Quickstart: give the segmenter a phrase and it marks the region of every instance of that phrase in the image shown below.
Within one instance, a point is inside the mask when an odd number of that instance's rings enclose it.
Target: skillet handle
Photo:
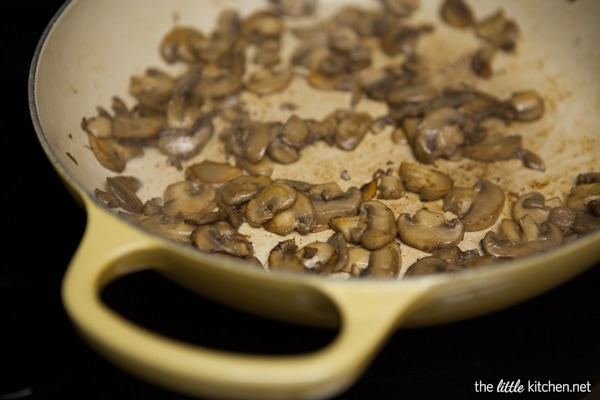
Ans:
[[[422,285],[409,285],[400,293],[392,282],[355,283],[349,282],[325,283],[326,280],[310,280],[310,289],[319,291],[334,303],[341,315],[341,326],[339,334],[330,344],[314,352],[300,355],[271,356],[239,354],[215,350],[173,340],[144,329],[123,318],[101,302],[100,293],[104,285],[117,276],[151,265],[165,265],[164,253],[168,252],[160,242],[115,218],[97,206],[88,204],[88,221],[85,233],[64,278],[62,298],[66,309],[83,338],[101,354],[132,374],[173,391],[193,396],[235,399],[270,399],[274,398],[313,399],[334,396],[345,390],[357,380],[400,321],[426,294],[427,288]]]

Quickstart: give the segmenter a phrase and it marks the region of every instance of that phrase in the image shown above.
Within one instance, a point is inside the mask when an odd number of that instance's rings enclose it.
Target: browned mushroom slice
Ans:
[[[379,178],[378,191],[378,197],[381,199],[400,199],[405,192],[404,187],[401,180],[397,177],[390,174],[384,174]]]
[[[163,198],[164,204],[163,211],[167,216],[174,217],[180,217],[192,220],[202,217],[212,211],[217,206],[216,191],[211,186],[192,181],[186,180],[170,184],[164,191]]]
[[[278,213],[293,206],[296,201],[298,192],[291,187],[280,183],[272,183],[263,189],[253,198],[247,203],[246,212],[246,221],[253,227],[257,228],[261,226],[272,218]]]
[[[439,199],[445,196],[453,186],[454,182],[449,176],[439,171],[428,167],[413,163],[406,162],[402,162],[399,171],[400,177],[406,190],[419,194],[420,199],[424,201],[430,201]]]
[[[211,120],[207,118],[201,118],[194,126],[191,130],[183,129],[170,129],[160,132],[157,145],[159,149],[173,161],[186,160],[196,155],[202,150],[212,137],[214,131],[214,127]]]
[[[457,218],[449,220],[445,219],[444,214],[430,211],[424,208],[417,211],[414,216],[404,213],[399,216],[397,222],[398,234],[402,242],[417,249],[427,252],[432,252],[447,247],[456,246],[464,238],[464,227],[461,221]]]
[[[515,110],[507,103],[488,93],[471,88],[460,88],[448,87],[443,90],[441,100],[444,105],[457,108],[466,115],[467,119],[475,122],[479,122],[492,117],[496,117],[506,121],[512,121],[515,117]]]
[[[243,65],[244,61],[242,57],[232,57],[233,61],[228,65],[222,65],[215,63],[209,63],[195,69],[190,69],[188,80],[184,80],[183,87],[189,87],[189,91],[195,96],[201,98],[214,98],[218,99],[226,97],[235,93],[242,89],[243,85],[242,78],[244,71]]]
[[[536,224],[532,217],[527,214],[517,222],[513,220],[505,219],[502,221],[498,233],[491,231],[486,234],[482,240],[482,246],[486,253],[499,257],[521,257],[551,249],[563,243],[563,235],[559,228],[551,223],[545,222],[540,225]]]
[[[301,192],[296,192],[296,202],[290,207],[276,214],[264,224],[265,230],[284,236],[296,230],[301,234],[306,234],[313,230],[316,224],[315,211],[311,200]]]
[[[266,10],[262,9],[255,12],[243,19],[241,27],[242,33],[246,39],[252,43],[257,43],[269,38],[276,38],[281,36],[285,27],[281,16],[270,10]]]
[[[504,136],[488,137],[482,142],[473,145],[465,146],[463,153],[465,157],[478,161],[493,162],[493,161],[513,159],[519,157],[522,144],[522,139],[521,135],[512,135],[508,136]]]
[[[548,220],[550,212],[553,208],[562,206],[562,203],[558,197],[554,197],[547,200],[543,194],[538,192],[531,192],[520,196],[514,204],[512,212],[512,216],[515,221],[519,221],[527,214],[531,216],[535,223],[539,225]]]
[[[579,214],[580,213],[575,210],[566,206],[559,206],[551,209],[548,214],[548,222],[551,223],[560,229],[565,237],[566,238],[571,236],[574,232],[572,228],[576,221]]]
[[[439,258],[434,256],[428,256],[421,258],[408,267],[403,277],[427,275],[441,273],[445,272],[448,264],[445,260]]]
[[[308,183],[308,187],[306,191],[310,198],[316,200],[321,200],[328,201],[336,198],[340,198],[344,196],[345,192],[339,185],[337,182],[332,181],[320,184],[313,184]]]
[[[124,210],[132,213],[139,214],[141,213],[144,206],[143,203],[135,192],[141,187],[141,183],[137,178],[124,176],[117,176],[115,177],[108,177],[106,180],[107,191],[118,201],[118,205]]]
[[[213,185],[222,185],[243,174],[243,170],[240,168],[232,166],[227,163],[218,162],[207,160],[197,163],[195,163],[186,168],[185,173],[186,179]]]
[[[255,71],[245,80],[244,85],[245,89],[259,95],[265,95],[280,92],[288,86],[292,80],[293,76],[293,69],[289,66],[280,66],[267,69],[268,68],[259,68]]]
[[[267,151],[269,158],[278,163],[286,165],[296,162],[300,159],[300,154],[297,148],[290,145],[282,140],[282,139],[278,137],[272,140],[271,140],[268,146]]]
[[[457,215],[462,222],[466,232],[479,231],[490,227],[496,222],[503,209],[505,201],[504,193],[500,187],[486,180],[479,180],[472,188],[454,187],[444,196],[444,203],[443,207],[444,211],[449,211]]]
[[[432,164],[438,157],[448,158],[452,158],[465,141],[464,134],[462,130],[462,126],[465,122],[465,117],[461,112],[454,108],[448,106],[436,108],[427,113],[416,128],[416,131],[411,141],[411,146],[416,158],[423,163]]]
[[[583,184],[596,183],[600,183],[600,172],[590,172],[586,173],[582,173],[578,175],[576,179],[576,185]]]
[[[311,15],[315,12],[318,3],[317,0],[268,0],[274,7],[277,12],[287,16],[296,17],[302,17]]]
[[[371,251],[365,248],[361,247],[350,247],[348,251],[348,261],[345,267],[340,271],[338,273],[346,274],[348,278],[357,278],[363,275],[368,268],[371,254]]]
[[[129,87],[129,91],[137,100],[140,106],[143,108],[155,111],[161,111],[165,109],[171,98],[174,88],[174,79],[168,74],[155,68],[148,68],[143,75],[134,75],[130,78]]]
[[[524,149],[520,149],[517,153],[524,167],[528,168],[533,170],[542,171],[542,172],[546,170],[545,162],[539,155],[535,153],[530,150]]]
[[[509,106],[514,110],[516,119],[520,121],[533,121],[539,119],[544,115],[545,109],[544,101],[539,93],[534,90],[527,90],[523,91],[514,92],[508,101]]]
[[[203,34],[195,29],[190,27],[175,27],[166,35],[162,39],[159,47],[161,56],[169,63],[174,63],[180,61],[187,63],[192,63],[197,61],[194,43],[201,41],[207,40]]]
[[[393,83],[387,92],[386,101],[389,107],[389,114],[392,119],[400,121],[408,117],[421,117],[438,99],[439,95],[438,90],[428,83],[418,82],[412,82],[407,84],[403,81]]]
[[[392,241],[381,248],[371,251],[366,274],[367,276],[379,278],[396,278],[399,276],[402,264],[401,251],[401,247],[394,241]]]
[[[474,21],[474,17],[473,12],[468,4],[463,0],[445,0],[442,4],[440,11],[442,20],[452,26],[457,27],[466,27],[471,25]]]
[[[433,26],[424,22],[423,24],[416,26],[407,26],[404,24],[395,24],[388,28],[382,36],[380,41],[381,47],[384,53],[389,56],[395,56],[399,54],[410,56],[415,54],[418,40],[423,34],[433,32]]]
[[[381,202],[374,200],[362,202],[359,208],[359,214],[355,216],[343,217],[334,218],[330,223],[331,228],[338,232],[342,233],[347,241],[353,243],[360,244],[367,249],[371,250],[378,249],[386,245],[394,239],[397,233],[395,217],[391,209]]]
[[[479,76],[485,78],[489,78],[493,76],[493,71],[492,62],[496,53],[496,47],[491,45],[487,45],[480,48],[474,52],[471,58],[471,68],[474,73]]]
[[[112,136],[118,139],[145,139],[155,137],[163,130],[166,125],[166,119],[162,116],[147,116],[147,117],[128,114],[119,114],[113,119],[112,128]]]
[[[301,273],[307,270],[301,258],[297,256],[298,248],[293,238],[279,243],[270,251],[268,258],[268,267],[270,271],[284,271],[296,273]]]
[[[184,129],[192,129],[194,126],[206,113],[202,103],[199,99],[177,95],[171,97],[167,104],[165,113],[166,117],[166,124],[169,128]]]
[[[245,175],[243,176],[239,176],[230,180],[221,187],[220,194],[221,200],[228,205],[238,205],[246,202],[253,198],[263,189],[273,182],[268,177],[257,175]]]
[[[137,225],[146,230],[156,234],[161,237],[189,245],[191,243],[190,238],[195,226],[193,225],[187,224],[178,219],[161,214],[158,214],[141,219]]]
[[[316,221],[317,225],[327,225],[334,217],[345,217],[356,214],[360,205],[363,200],[362,192],[357,187],[350,187],[343,196],[337,197],[327,200],[314,199],[312,200],[315,211]]]
[[[597,216],[598,203],[600,200],[600,182],[595,182],[593,183],[581,183],[574,186],[571,190],[567,197],[566,204],[569,207],[577,211],[584,212],[594,211]]]
[[[293,114],[287,120],[283,126],[279,135],[282,141],[292,146],[297,147],[301,147],[306,144],[309,139],[310,135],[309,127],[306,122],[297,115]]]
[[[192,244],[201,251],[212,253],[223,253],[234,256],[241,257],[247,257],[253,255],[253,247],[247,236],[243,235],[225,221],[218,221],[209,225],[202,225],[195,228],[191,235]]]
[[[336,256],[336,249],[331,243],[316,241],[306,245],[295,253],[298,258],[299,258],[306,269],[315,272],[322,272],[327,264]]]
[[[336,146],[343,150],[350,151],[355,149],[360,143],[368,132],[373,121],[369,113],[350,113],[339,121],[334,138]]]
[[[248,162],[252,164],[255,164],[261,161],[265,155],[268,147],[274,135],[271,124],[265,122],[253,121],[243,127],[243,131],[241,132],[240,143],[236,145],[241,147],[239,151]]]
[[[478,37],[486,40],[493,45],[506,51],[512,51],[515,47],[520,33],[520,29],[514,20],[507,18],[503,9],[499,9],[499,10],[489,15],[475,24],[475,32]]]
[[[144,153],[142,148],[131,143],[122,143],[115,139],[111,138],[98,138],[89,132],[87,135],[90,148],[95,157],[102,166],[114,172],[120,173],[124,171],[128,161],[134,158],[142,156]]]

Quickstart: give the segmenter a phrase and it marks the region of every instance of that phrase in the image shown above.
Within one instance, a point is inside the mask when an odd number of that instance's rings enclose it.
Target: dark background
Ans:
[[[186,399],[134,378],[109,364],[86,346],[74,332],[60,302],[60,286],[65,269],[80,240],[85,224],[85,215],[64,188],[45,157],[32,128],[27,102],[28,72],[36,44],[46,25],[62,2],[55,0],[2,0],[2,60],[3,98],[3,207],[4,255],[0,273],[0,399],[173,399]],[[480,381],[496,385],[500,379],[562,383],[590,383],[593,388],[600,383],[600,269],[598,265],[568,283],[526,303],[483,317],[438,327],[397,331],[381,351],[359,382],[338,399],[441,399],[498,398],[583,399],[583,394],[508,395],[475,394],[474,383]],[[260,353],[300,353],[316,349],[328,343],[337,332],[284,324],[237,312],[188,293],[153,273],[139,273],[112,284],[103,295],[107,303],[134,321],[174,337],[217,348]]]

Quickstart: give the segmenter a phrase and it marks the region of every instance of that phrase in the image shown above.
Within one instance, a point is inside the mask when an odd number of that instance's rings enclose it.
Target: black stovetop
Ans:
[[[85,215],[56,176],[37,141],[30,119],[27,102],[27,78],[30,61],[40,35],[61,1],[55,0],[4,0],[2,14],[3,46],[2,67],[4,86],[4,119],[3,196],[4,246],[4,259],[0,274],[0,399],[182,399],[186,398],[139,380],[118,369],[91,350],[75,333],[60,301],[60,287],[63,274],[84,230]],[[444,399],[497,398],[584,399],[585,394],[550,393],[513,395],[475,392],[476,382],[491,383],[495,389],[500,381],[533,381],[574,384],[589,383],[592,388],[600,383],[600,264],[566,284],[520,305],[479,318],[436,327],[397,331],[382,349],[362,378],[338,399]],[[304,352],[319,348],[331,340],[335,332],[280,323],[245,314],[190,294],[152,272],[143,272],[121,279],[105,290],[104,299],[111,307],[136,322],[168,335],[221,349],[272,354]]]

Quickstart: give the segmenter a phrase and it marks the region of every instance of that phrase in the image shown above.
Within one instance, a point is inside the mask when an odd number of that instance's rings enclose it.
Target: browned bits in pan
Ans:
[[[102,166],[118,175],[107,178],[105,187],[94,191],[99,202],[145,230],[205,252],[238,259],[265,270],[316,274],[342,280],[363,277],[386,278],[455,272],[503,262],[552,248],[600,228],[600,172],[578,174],[569,193],[548,198],[536,190],[507,196],[507,183],[473,175],[469,185],[456,185],[454,176],[437,167],[440,162],[468,161],[481,166],[518,160],[524,168],[542,173],[547,167],[542,157],[523,145],[526,133],[508,133],[508,125],[522,126],[543,118],[547,108],[543,95],[532,88],[517,89],[504,98],[461,82],[443,85],[434,80],[419,43],[436,34],[436,24],[411,20],[419,6],[418,0],[379,0],[371,7],[343,6],[327,18],[318,17],[319,5],[316,0],[268,0],[264,7],[244,16],[233,9],[220,12],[210,33],[193,26],[176,26],[166,33],[157,49],[167,65],[180,67],[177,74],[153,66],[130,78],[128,89],[135,103],[128,105],[121,97],[113,97],[110,110],[98,107],[96,116],[81,120],[92,153]],[[494,78],[494,59],[498,52],[514,53],[520,34],[519,26],[501,9],[484,16],[476,16],[465,0],[440,0],[439,17],[451,29],[460,28],[480,42],[470,57],[470,74],[480,80]],[[276,174],[280,167],[312,162],[303,155],[312,147],[364,156],[363,142],[372,135],[382,135],[376,145],[407,149],[410,156],[381,162],[366,182],[351,182],[358,166],[344,165],[338,181],[310,182]],[[146,150],[159,151],[181,176],[165,186],[160,196],[144,200],[139,193],[144,183],[124,173],[130,161],[143,156]],[[315,96],[334,93],[346,95],[346,103],[333,103],[318,117],[302,115],[302,102],[311,102],[312,98],[293,98],[295,85],[306,85]],[[278,97],[281,118],[259,118],[250,105],[271,102]],[[278,240],[259,261],[251,237],[246,230]],[[224,159],[209,160],[203,151],[210,145],[221,146]],[[361,110],[362,103],[374,102],[386,110],[377,115]],[[403,265],[404,248],[422,255],[409,265]],[[480,234],[478,246],[463,249],[466,235]],[[382,136],[389,129],[391,141]],[[286,48],[289,38],[296,47]]]

